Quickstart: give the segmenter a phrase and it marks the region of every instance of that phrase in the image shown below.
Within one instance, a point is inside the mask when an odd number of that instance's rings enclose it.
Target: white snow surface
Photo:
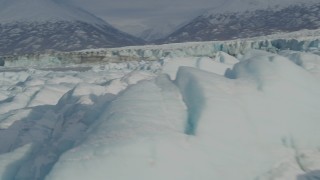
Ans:
[[[36,67],[31,68],[5,67],[0,69],[0,175],[3,180],[33,179],[38,180],[78,180],[99,179],[126,180],[132,179],[147,180],[210,180],[214,179],[233,180],[304,180],[320,178],[320,135],[319,131],[320,121],[320,59],[315,48],[309,51],[278,50],[273,53],[262,50],[247,50],[244,54],[236,52],[237,58],[221,51],[214,52],[214,56],[209,56],[198,46],[197,56],[186,56],[189,49],[180,47],[183,56],[167,56],[154,61],[123,61],[119,63],[82,64],[64,67]]]

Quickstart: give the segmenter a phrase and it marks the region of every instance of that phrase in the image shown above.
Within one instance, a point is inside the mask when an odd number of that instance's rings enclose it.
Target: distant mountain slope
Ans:
[[[287,0],[278,5],[266,4],[272,1],[244,0],[245,1],[238,0],[237,3],[230,3],[228,6],[224,5],[220,8],[216,8],[207,13],[196,18],[186,25],[176,31],[167,37],[161,40],[162,43],[196,41],[225,40],[274,34],[278,32],[291,32],[304,29],[316,29],[320,28],[320,2],[314,1],[312,0],[307,3],[299,3],[294,0]]]
[[[160,24],[151,28],[145,30],[137,35],[137,37],[139,37],[145,40],[150,42],[156,40],[161,39],[166,37],[173,32],[179,28],[183,26],[178,24],[173,23],[169,23],[167,24]]]
[[[143,44],[143,40],[132,36],[116,29],[101,19],[83,10],[57,0],[2,0],[0,9],[0,54],[5,54],[39,52],[49,50],[69,51],[90,48],[115,47],[121,46]]]

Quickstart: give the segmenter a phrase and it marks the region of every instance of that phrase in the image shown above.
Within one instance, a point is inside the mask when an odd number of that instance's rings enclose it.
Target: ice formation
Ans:
[[[27,179],[40,180],[101,179],[124,180],[134,179],[205,180],[219,179],[230,180],[285,180],[292,179],[303,180],[320,178],[320,142],[319,138],[320,114],[320,71],[319,40],[306,38],[300,41],[285,40],[246,42],[235,41],[225,42],[218,49],[213,42],[127,48],[106,50],[114,57],[131,57],[135,56],[142,61],[124,61],[116,63],[96,62],[74,64],[63,67],[54,61],[50,66],[44,66],[48,61],[33,62],[27,61],[6,61],[6,66],[0,68],[0,177],[4,180],[16,180]],[[152,57],[154,61],[147,61],[143,57]],[[284,46],[275,48],[277,43]]]

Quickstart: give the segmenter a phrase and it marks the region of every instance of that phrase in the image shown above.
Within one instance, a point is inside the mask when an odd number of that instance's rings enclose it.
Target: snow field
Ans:
[[[162,122],[169,117],[158,116],[158,111],[162,112],[161,103],[154,99],[157,90],[152,88],[155,82],[145,82],[128,89],[106,110],[106,114],[98,121],[99,127],[91,132],[88,139],[83,144],[72,151],[63,155],[47,178],[52,179],[61,179],[80,178],[72,174],[78,171],[86,171],[80,177],[87,178],[94,178],[111,177],[115,179],[130,179],[134,177],[140,179],[253,179],[279,179],[296,178],[317,169],[319,162],[316,158],[308,158],[313,163],[307,163],[302,159],[308,155],[302,155],[306,148],[318,154],[317,148],[319,144],[317,128],[319,116],[318,109],[320,104],[315,97],[319,97],[319,83],[310,73],[283,57],[259,51],[255,51],[248,55],[230,71],[236,76],[229,80],[214,71],[206,72],[187,67],[179,68],[174,84],[180,90],[185,107],[179,110],[175,109],[174,113],[183,113],[186,117],[186,123],[180,123],[180,130],[166,128],[175,122],[180,122],[180,118]],[[178,59],[165,64],[163,72],[173,72],[177,64],[195,67],[199,59]],[[82,167],[90,167],[99,164],[97,169],[91,169],[87,171]],[[78,159],[75,157],[86,157],[87,154],[89,159]],[[139,104],[137,108],[130,103]],[[166,107],[174,107],[168,103]],[[113,106],[120,107],[113,110]],[[172,86],[166,83],[165,87]],[[149,101],[145,102],[146,96]]]
[[[209,57],[169,57],[153,62],[134,62],[112,63],[104,65],[96,65],[83,72],[79,71],[58,71],[35,69],[26,71],[12,72],[1,72],[0,77],[1,84],[0,117],[0,153],[0,172],[4,180],[27,179],[65,180],[74,179],[106,179],[118,180],[137,179],[208,180],[215,179],[246,180],[255,179],[268,180],[306,179],[310,177],[319,177],[320,155],[319,125],[320,113],[319,55],[311,53],[292,51],[281,51],[278,55],[263,51],[253,50],[236,58],[223,52],[218,52]]]

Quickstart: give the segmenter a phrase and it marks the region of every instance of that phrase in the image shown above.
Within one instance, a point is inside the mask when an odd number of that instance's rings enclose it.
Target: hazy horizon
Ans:
[[[94,0],[90,1],[82,0],[70,0],[75,4],[93,13],[97,16],[103,19],[117,28],[121,30],[132,34],[136,34],[146,29],[163,25],[178,25],[195,17],[205,12],[205,11],[223,1],[219,0],[197,0],[199,1],[191,0],[165,0],[161,1],[139,0],[124,0],[120,1],[106,0]]]

